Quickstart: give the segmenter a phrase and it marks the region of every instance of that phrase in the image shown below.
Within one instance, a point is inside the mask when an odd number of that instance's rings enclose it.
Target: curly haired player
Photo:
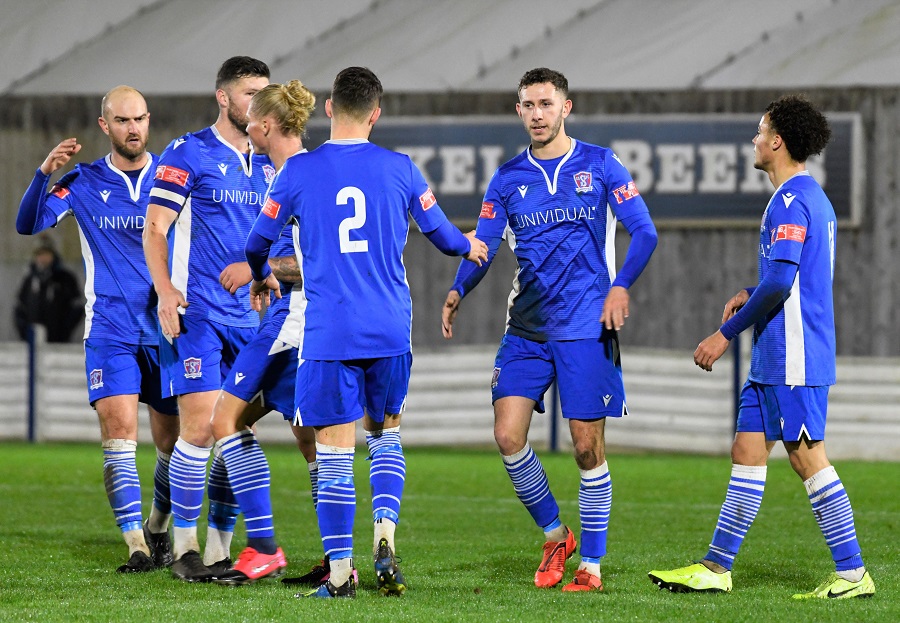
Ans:
[[[651,581],[674,592],[731,592],[731,568],[744,538],[759,510],[765,486],[768,455],[778,440],[782,440],[793,468],[802,480],[837,569],[811,592],[793,595],[795,599],[869,597],[875,593],[875,585],[862,560],[852,509],[843,485],[826,455],[824,441],[828,390],[835,382],[835,336],[832,285],[835,259],[836,219],[831,202],[806,169],[807,158],[822,151],[832,135],[826,117],[801,96],[788,95],[768,104],[754,139],[755,167],[766,172],[776,190],[769,201],[760,226],[758,286],[742,289],[726,303],[721,328],[701,342],[694,353],[694,362],[707,372],[724,353],[733,337],[754,326],[751,369],[742,393],[732,456],[732,475],[709,550],[703,561],[677,570],[649,572]]]

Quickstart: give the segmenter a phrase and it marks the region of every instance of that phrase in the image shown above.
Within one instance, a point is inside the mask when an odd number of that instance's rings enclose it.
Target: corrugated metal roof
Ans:
[[[34,0],[26,4],[4,0],[0,42],[1,58],[17,60],[0,65],[0,93],[12,94],[103,93],[116,83],[129,83],[149,94],[194,94],[211,92],[215,72],[225,57],[248,54],[269,62],[276,81],[298,78],[315,90],[328,90],[337,71],[350,64],[371,66],[389,91],[505,91],[513,88],[524,71],[537,66],[557,67],[567,75],[573,90],[662,90],[666,89],[880,85],[900,85],[900,0],[564,0],[550,5],[544,0],[374,0],[264,0]]]

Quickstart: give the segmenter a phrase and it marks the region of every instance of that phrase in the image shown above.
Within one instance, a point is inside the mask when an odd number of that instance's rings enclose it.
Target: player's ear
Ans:
[[[562,109],[562,117],[565,118],[569,115],[572,109],[573,105],[571,100],[567,99],[564,103]]]
[[[376,107],[372,113],[369,119],[369,126],[374,125],[380,117],[382,109],[380,107]]]
[[[326,116],[329,118],[333,118],[332,101],[329,97],[325,103],[325,108]]]
[[[217,89],[215,94],[217,102],[220,108],[228,108],[228,96],[224,89]]]
[[[107,123],[104,117],[100,116],[99,118],[98,116],[98,124],[102,131],[107,135],[109,135],[109,128]]]

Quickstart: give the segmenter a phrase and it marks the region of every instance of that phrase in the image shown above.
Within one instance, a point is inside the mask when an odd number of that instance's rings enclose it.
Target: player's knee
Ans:
[[[768,451],[765,444],[759,445],[741,439],[740,434],[733,444],[731,450],[731,457],[732,463],[736,465],[757,466],[761,466],[766,464],[768,456]]]
[[[316,461],[316,447],[314,431],[311,427],[292,427],[294,433],[297,446],[306,461],[309,463]]]
[[[158,451],[168,455],[172,455],[174,448],[179,436],[179,432],[176,429],[173,434],[167,434],[163,436],[158,436],[154,437],[154,444]]]
[[[123,410],[112,409],[108,408],[98,407],[97,411],[101,429],[101,434],[104,439],[136,439],[138,426],[137,415]]]
[[[212,434],[215,440],[219,440],[236,431],[232,430],[233,426],[231,423],[226,423],[224,418],[215,413],[214,413],[210,423]]]
[[[151,426],[151,431],[155,447],[160,451],[166,454],[171,454],[178,439],[180,432],[179,420],[178,416],[162,414],[150,408]]]
[[[602,448],[592,447],[594,446],[579,447],[576,445],[574,453],[576,463],[580,470],[586,471],[594,469],[600,465],[605,461],[605,455]]]
[[[819,451],[800,451],[799,444],[785,444],[788,452],[789,461],[793,469],[802,480],[806,480],[823,469],[828,468],[830,464],[823,450]]]
[[[739,465],[749,465],[753,464],[752,461],[748,461],[747,454],[745,450],[737,445],[733,445],[731,449],[731,458],[732,464]]]
[[[522,450],[525,446],[527,442],[527,438],[523,436],[517,431],[513,431],[504,427],[495,426],[494,431],[494,438],[502,455],[510,456]]]
[[[796,452],[789,452],[789,461],[793,470],[802,480],[806,480],[819,470],[815,467],[814,463],[808,460],[808,458]]]

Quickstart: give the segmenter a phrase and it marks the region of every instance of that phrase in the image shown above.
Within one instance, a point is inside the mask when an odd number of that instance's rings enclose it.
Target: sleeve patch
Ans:
[[[789,224],[778,225],[775,237],[775,240],[789,240],[802,243],[805,240],[807,228],[799,225]]]
[[[55,185],[50,189],[50,194],[54,195],[60,199],[64,199],[72,192],[68,188],[59,186],[60,185]]]
[[[189,177],[189,172],[172,166],[165,165],[161,165],[157,167],[154,179],[176,184],[185,188]]]
[[[420,202],[423,210],[428,210],[436,204],[436,199],[431,189],[427,188],[425,192],[418,198]]]
[[[281,205],[269,197],[267,197],[266,201],[262,209],[262,213],[271,218],[276,219],[280,210]]]
[[[489,202],[484,202],[483,201],[479,218],[492,219],[495,217],[494,204]]]
[[[629,181],[628,184],[619,187],[612,191],[617,202],[617,204],[621,204],[626,201],[640,195],[634,181]]]

